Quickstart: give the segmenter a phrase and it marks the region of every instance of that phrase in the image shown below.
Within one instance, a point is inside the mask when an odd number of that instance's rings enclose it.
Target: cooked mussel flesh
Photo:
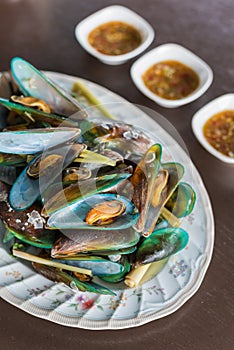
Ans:
[[[31,107],[36,109],[47,113],[51,113],[51,110],[48,104],[47,104],[42,100],[38,98],[32,97],[31,96],[27,97],[22,96],[12,95],[10,98],[11,101],[21,104],[21,105]]]
[[[75,183],[82,180],[86,180],[90,178],[92,174],[91,170],[87,168],[75,167],[69,167],[64,170],[63,177],[63,182],[66,183]]]
[[[94,225],[98,226],[107,225],[113,223],[118,217],[124,213],[126,209],[126,205],[122,202],[118,200],[114,200],[106,202],[102,202],[96,205],[88,212],[86,216],[86,220],[85,220],[88,225]]]
[[[41,176],[45,176],[45,175],[50,173],[50,168],[53,172],[55,168],[61,166],[63,160],[63,156],[58,154],[50,154],[47,156],[43,157],[41,156],[36,158],[35,162],[33,162],[28,166],[27,170],[27,174],[32,177],[35,178],[39,178],[39,173],[40,175]]]

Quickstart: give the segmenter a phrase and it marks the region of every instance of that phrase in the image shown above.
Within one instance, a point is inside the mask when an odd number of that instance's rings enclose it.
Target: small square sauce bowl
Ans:
[[[117,65],[122,64],[140,54],[151,44],[154,38],[154,31],[150,24],[140,16],[131,10],[124,6],[114,5],[102,9],[89,16],[83,20],[76,26],[75,31],[75,35],[77,40],[80,44],[87,52],[106,64],[113,65]],[[96,28],[101,25],[105,24],[111,22],[123,22],[135,28],[140,33],[141,39],[141,43],[134,49],[126,53],[117,55],[110,55],[101,53],[90,44],[88,38],[90,33]]]
[[[201,96],[208,89],[212,82],[213,78],[213,73],[210,67],[200,58],[189,50],[180,45],[172,43],[168,43],[159,46],[150,51],[141,57],[135,62],[133,64],[131,68],[131,76],[133,81],[137,87],[142,93],[155,102],[160,105],[164,107],[171,108],[175,108],[189,103],[195,100]],[[169,99],[161,97],[155,93],[152,92],[145,84],[142,77],[145,72],[151,67],[155,64],[165,61],[175,61],[181,63],[185,65],[194,71],[197,75],[199,79],[198,85],[196,89],[191,93],[188,96],[176,99]]]
[[[196,137],[203,147],[214,156],[224,162],[234,164],[234,158],[225,155],[214,148],[207,140],[204,135],[204,131],[203,130],[204,126],[209,119],[215,115],[224,111],[230,110],[234,112],[234,93],[228,93],[217,98],[213,100],[204,106],[195,113],[192,119],[192,129]]]

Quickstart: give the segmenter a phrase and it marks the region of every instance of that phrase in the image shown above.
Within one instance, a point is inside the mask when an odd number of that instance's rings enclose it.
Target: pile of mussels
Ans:
[[[97,122],[90,120],[86,109],[76,99],[56,85],[29,63],[20,58],[14,58],[11,62],[11,73],[1,74],[0,91],[0,214],[3,227],[3,241],[9,245],[14,256],[31,262],[34,269],[39,273],[56,282],[61,282],[77,290],[106,294],[114,294],[110,284],[100,283],[100,280],[111,283],[125,282],[130,288],[140,283],[139,272],[142,267],[151,267],[151,275],[156,274],[158,262],[166,262],[169,257],[185,247],[188,242],[188,233],[180,227],[180,218],[191,214],[195,201],[195,193],[190,185],[181,181],[184,171],[183,165],[174,162],[162,163],[161,159],[162,151],[160,144],[154,144],[144,132],[130,125],[114,121]]]

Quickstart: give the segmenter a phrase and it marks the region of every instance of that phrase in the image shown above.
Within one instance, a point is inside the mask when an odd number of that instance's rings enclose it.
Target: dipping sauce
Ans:
[[[140,32],[134,27],[126,23],[118,21],[111,22],[105,23],[91,31],[88,37],[88,40],[91,46],[101,53],[108,55],[121,55],[129,52],[133,50],[139,46],[142,42],[142,38]]]
[[[216,150],[229,157],[234,158],[234,110],[225,110],[211,117],[205,124],[203,128],[203,132],[206,139]]]
[[[194,91],[195,91],[199,84],[199,76],[194,70],[187,66],[177,61],[169,60],[167,61],[163,61],[153,65],[143,74],[142,78],[146,87],[150,90],[155,94],[165,99],[174,100],[181,99],[188,96]]]

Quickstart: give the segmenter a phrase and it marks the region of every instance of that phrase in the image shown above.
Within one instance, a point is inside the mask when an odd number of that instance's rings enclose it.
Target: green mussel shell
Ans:
[[[189,237],[187,232],[181,228],[167,228],[165,229],[157,230],[152,233],[150,237],[144,239],[140,245],[135,255],[135,267],[140,266],[138,265],[150,263],[164,259],[176,253],[184,248],[188,244]]]
[[[181,181],[175,191],[169,199],[165,206],[169,210],[177,217],[180,218],[187,216],[191,213],[194,207],[196,200],[196,194],[193,188],[188,184],[183,182],[183,184]]]

